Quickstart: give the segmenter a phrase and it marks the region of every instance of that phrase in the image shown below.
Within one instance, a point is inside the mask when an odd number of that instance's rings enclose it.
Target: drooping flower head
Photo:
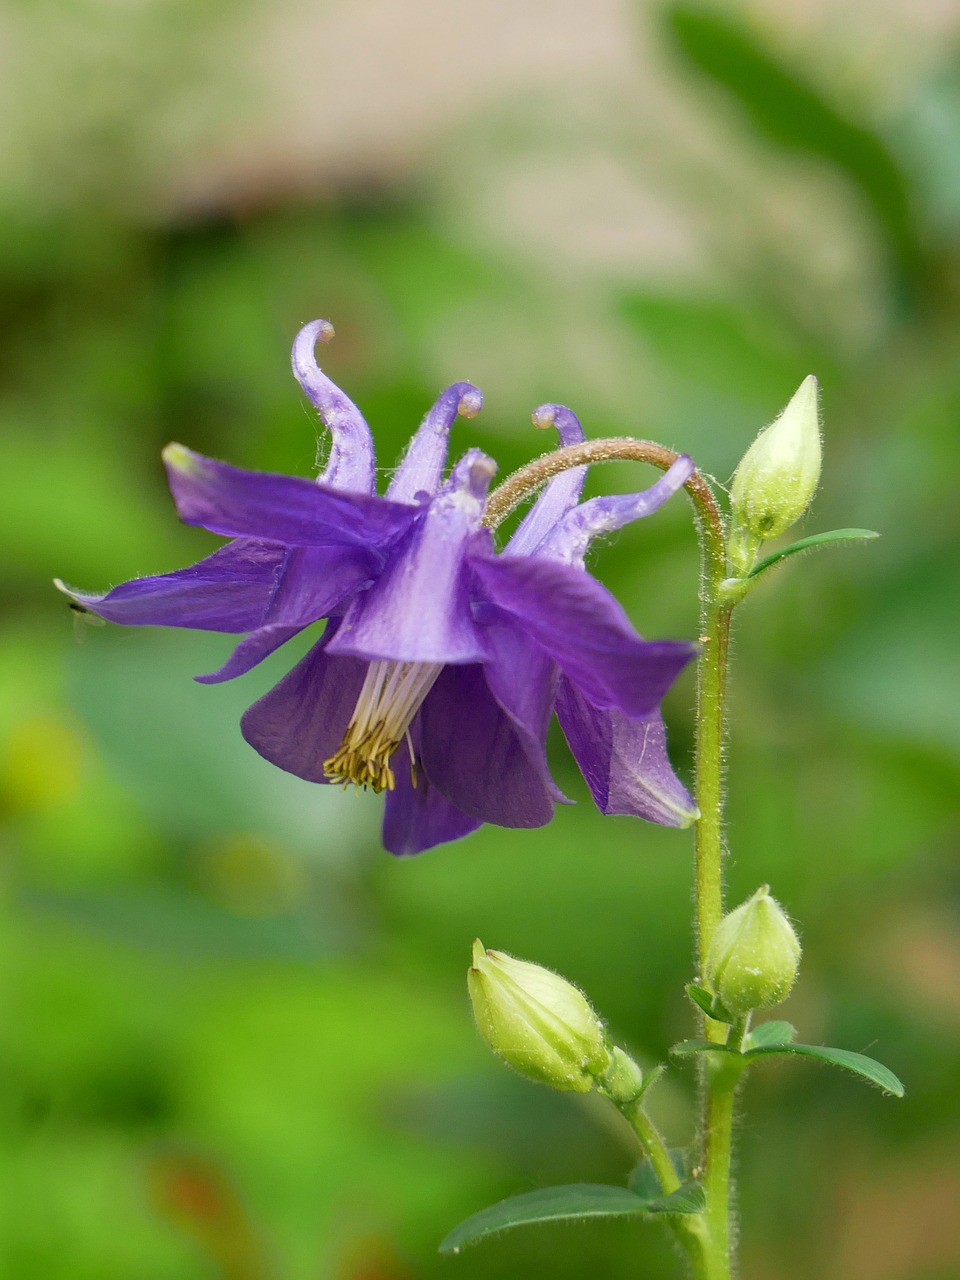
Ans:
[[[554,705],[593,792],[607,812],[643,812],[643,804],[623,800],[623,741],[657,718],[659,701],[695,650],[688,643],[643,641],[617,603],[582,567],[590,538],[655,509],[688,479],[694,464],[684,458],[644,494],[578,504],[582,474],[567,472],[549,485],[501,555],[482,519],[495,464],[478,449],[469,449],[444,479],[449,431],[457,415],[472,417],[483,404],[477,387],[460,382],[447,389],[422,421],[383,498],[376,495],[372,436],[360,412],[317,367],[314,346],[333,335],[330,324],[318,320],[301,330],[293,346],[293,371],[332,436],[328,462],[318,480],[241,470],[171,444],[163,454],[180,518],[232,540],[190,570],[133,580],[99,596],[67,591],[80,606],[109,621],[247,633],[222,668],[198,679],[210,683],[241,676],[308,625],[325,617],[327,628],[308,654],[241,720],[244,736],[266,759],[311,782],[335,782],[387,793],[383,843],[394,853],[413,853],[463,835],[487,821],[513,827],[543,826],[562,797],[550,776],[544,745]],[[642,814],[682,826],[693,809],[675,778],[661,790],[662,811]],[[541,414],[571,440],[580,429],[570,412],[553,406]],[[650,758],[658,758],[655,728]]]

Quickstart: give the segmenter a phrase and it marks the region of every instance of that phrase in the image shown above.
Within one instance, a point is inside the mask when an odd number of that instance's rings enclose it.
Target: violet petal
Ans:
[[[430,663],[466,663],[482,659],[486,652],[482,633],[473,620],[463,564],[466,549],[480,525],[485,494],[495,467],[479,450],[470,450],[458,463],[444,488],[422,513],[408,540],[394,552],[392,562],[375,584],[349,607],[329,651],[364,658]]]
[[[232,633],[244,632],[259,626],[265,616],[275,592],[287,549],[280,544],[251,538],[237,540],[219,549],[193,566],[167,574],[137,578],[119,585],[103,595],[88,594],[59,585],[64,592],[90,612],[116,624],[172,626]]]
[[[540,543],[536,554],[580,564],[593,538],[620,528],[657,510],[684,485],[696,467],[688,456],[680,456],[652,487],[638,493],[596,497],[568,510]]]
[[[551,792],[544,780],[540,760],[531,756],[527,738],[498,704],[488,687],[481,664],[445,667],[424,702],[419,714],[421,741],[420,759],[426,776],[459,810],[477,819],[507,827],[538,827],[550,822],[554,807]]]
[[[323,484],[351,491],[372,494],[375,489],[375,457],[373,439],[368,425],[357,407],[318,367],[314,350],[317,342],[328,342],[334,335],[333,327],[328,320],[316,320],[302,327],[294,341],[291,356],[293,372],[303,390],[318,411],[322,421],[331,434],[331,446],[326,466],[319,479]]]
[[[396,783],[395,789],[387,792],[382,831],[383,844],[388,851],[399,856],[414,855],[440,844],[468,835],[482,825],[481,820],[461,812],[432,784],[421,767],[417,771],[416,787],[412,782],[411,769],[406,746],[402,745],[393,761]],[[417,751],[417,734],[415,725],[413,732],[414,744]]]
[[[289,547],[277,587],[264,620],[264,625],[289,625],[302,626],[331,614],[346,599],[373,581],[382,563],[382,557],[375,552],[360,548],[324,547]]]
[[[630,720],[617,710],[599,709],[591,703],[564,677],[558,688],[556,708],[561,728],[599,809],[605,814],[627,814],[666,826],[687,827],[698,817],[698,811],[689,793],[673,772],[667,753],[664,723],[658,711],[638,720]]]
[[[546,750],[546,739],[553,708],[559,674],[557,667],[535,642],[505,614],[491,609],[485,631],[490,655],[483,665],[484,674],[489,688],[500,706],[512,720],[525,745],[528,758],[539,769],[542,779],[556,802],[571,803],[556,786],[550,773]]]
[[[696,655],[696,645],[674,641],[646,642],[637,635],[623,610],[610,593],[580,568],[537,557],[489,557],[472,554],[468,562],[488,600],[510,614],[596,706],[621,709],[627,716],[638,717],[652,713],[682,668]]]
[[[460,382],[447,388],[426,415],[413,438],[388,487],[386,497],[394,501],[412,503],[433,497],[439,486],[447,455],[449,432],[457,414],[470,419],[480,412],[483,402],[482,393],[472,383]]]
[[[381,560],[375,553],[356,548],[288,547],[279,576],[279,583],[260,627],[242,641],[224,665],[216,671],[196,678],[201,683],[210,684],[228,681],[248,672],[309,624],[334,613],[351,596],[371,581]]]
[[[248,536],[302,546],[321,545],[382,547],[396,541],[410,526],[418,509],[360,493],[350,493],[321,485],[301,477],[243,470],[196,453],[174,443],[164,450],[171,490],[181,518],[186,524],[199,525],[226,536]]]
[[[246,741],[266,759],[286,771],[311,782],[326,783],[323,764],[340,746],[352,716],[368,665],[356,659],[333,657],[327,653],[328,638],[325,634],[302,660],[272,689],[247,710],[241,720],[241,730]]]
[[[553,478],[545,487],[535,503],[515,531],[504,551],[506,555],[521,555],[532,554],[568,511],[575,507],[580,497],[588,468],[583,466],[570,469]],[[547,404],[539,407],[533,414],[533,424],[542,429],[556,425],[561,448],[584,441],[584,432],[576,415],[563,405]]]
[[[270,625],[261,627],[242,639],[224,664],[215,671],[194,677],[200,684],[217,684],[229,681],[247,673],[304,629],[303,625],[283,626]]]

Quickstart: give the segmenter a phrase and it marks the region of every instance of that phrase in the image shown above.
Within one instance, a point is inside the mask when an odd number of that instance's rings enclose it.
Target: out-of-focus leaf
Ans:
[[[667,365],[692,390],[707,390],[712,398],[723,396],[735,407],[762,412],[767,406],[785,402],[811,363],[823,372],[830,354],[797,349],[795,335],[783,329],[767,310],[734,299],[706,297],[679,297],[646,291],[624,294],[619,309],[630,325],[642,334],[645,342],[656,354],[659,363]]]
[[[172,511],[166,511],[160,462],[157,458],[153,485],[128,458],[119,457],[97,438],[50,440],[38,431],[31,435],[15,427],[9,407],[0,413],[0,543],[4,548],[2,575],[5,580],[21,578],[39,592],[58,573],[72,584],[96,591],[134,574],[179,566],[181,535]],[[202,534],[196,539],[197,557],[209,550],[212,541]]]
[[[935,749],[943,760],[960,758],[960,721],[952,699],[943,694],[960,686],[960,649],[956,642],[956,602],[960,593],[960,582],[955,545],[949,544],[941,555],[927,554],[923,560],[907,564],[901,574],[887,576],[882,594],[874,591],[870,606],[845,633],[843,648],[820,663],[813,677],[831,707],[871,732],[901,737],[922,747]],[[942,519],[939,526],[948,540],[953,536],[952,520]]]
[[[912,206],[909,184],[890,148],[874,131],[845,116],[822,97],[815,88],[787,66],[748,29],[741,19],[729,12],[683,2],[669,7],[664,18],[675,45],[688,63],[732,95],[744,111],[756,132],[779,146],[816,157],[834,166],[859,190],[878,221],[898,271],[907,279],[918,276],[924,256]]]
[[[246,679],[214,686],[200,686],[191,677],[216,667],[228,651],[233,638],[196,633],[107,628],[90,637],[83,647],[70,647],[72,698],[119,775],[135,788],[141,803],[162,829],[194,840],[231,832],[266,834],[333,861],[348,861],[369,845],[380,807],[298,779],[268,764],[243,741],[238,724],[243,710],[293,665],[296,641]]]
[[[182,957],[224,956],[239,959],[281,959],[302,961],[347,950],[354,941],[351,919],[343,912],[338,916],[333,911],[308,918],[292,915],[248,918],[228,913],[199,898],[152,889],[140,892],[24,892],[19,896],[22,907],[50,919],[82,925],[133,946],[173,950]]]
[[[915,190],[922,201],[927,218],[944,237],[954,238],[960,228],[960,59],[955,52],[945,65],[938,59],[934,75],[912,91],[903,108],[903,114],[892,123],[893,138],[910,171]]]

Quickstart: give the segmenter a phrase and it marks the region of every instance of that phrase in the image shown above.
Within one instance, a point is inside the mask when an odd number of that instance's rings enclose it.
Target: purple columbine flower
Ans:
[[[351,784],[387,793],[383,844],[395,854],[414,853],[466,834],[486,821],[510,827],[543,826],[563,799],[546,766],[545,738],[554,703],[562,706],[566,734],[595,794],[608,812],[641,811],[616,807],[627,776],[626,749],[638,725],[656,720],[659,701],[695,650],[688,642],[644,642],[612,596],[583,570],[582,555],[591,536],[653,510],[685,482],[694,465],[683,458],[645,494],[576,505],[583,476],[570,472],[550,483],[502,556],[481,521],[495,463],[471,448],[443,481],[449,430],[457,414],[473,417],[483,404],[479,391],[467,382],[448,387],[424,419],[382,499],[375,494],[375,459],[370,431],[360,412],[316,366],[314,344],[332,337],[332,325],[318,320],[300,330],[293,347],[293,371],[333,437],[329,460],[318,481],[242,470],[170,444],[163,454],[180,518],[233,540],[191,569],[127,582],[98,597],[64,588],[77,605],[109,621],[247,633],[223,668],[198,680],[213,683],[242,675],[309,624],[326,617],[325,634],[279,684],[251,707],[241,720],[244,736],[268,761],[311,782]],[[602,769],[612,781],[603,797]]]

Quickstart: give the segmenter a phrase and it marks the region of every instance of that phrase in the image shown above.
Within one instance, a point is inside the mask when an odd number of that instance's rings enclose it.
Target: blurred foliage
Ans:
[[[767,880],[804,929],[803,979],[785,1011],[804,1038],[874,1052],[907,1080],[903,1104],[805,1064],[756,1072],[740,1154],[747,1276],[903,1280],[960,1275],[954,1212],[960,1115],[956,836],[960,772],[956,470],[960,462],[958,320],[960,60],[952,54],[883,128],[805,73],[770,34],[727,9],[674,6],[661,15],[671,74],[694,107],[720,113],[730,146],[819,199],[823,174],[851,196],[845,226],[868,266],[870,326],[862,328],[863,298],[811,283],[756,203],[718,199],[709,216],[729,254],[725,274],[677,284],[558,276],[482,241],[452,209],[442,166],[404,187],[307,199],[278,187],[269,202],[188,219],[142,215],[143,150],[122,196],[131,142],[114,110],[91,156],[72,156],[72,197],[51,199],[50,171],[37,161],[0,195],[0,535],[4,586],[0,678],[0,1271],[44,1280],[395,1279],[440,1275],[666,1276],[674,1260],[654,1228],[620,1223],[520,1232],[441,1264],[435,1246],[453,1223],[500,1196],[563,1180],[623,1180],[634,1159],[628,1137],[593,1100],[559,1098],[516,1081],[482,1049],[471,1028],[463,981],[473,936],[558,969],[579,984],[646,1063],[688,1032],[690,836],[596,815],[558,737],[556,778],[579,802],[537,833],[486,831],[408,863],[392,861],[377,847],[378,802],[314,788],[267,766],[239,738],[238,715],[294,661],[296,642],[235,686],[192,684],[228,652],[225,637],[78,627],[49,585],[53,575],[92,589],[198,559],[216,540],[175,523],[157,455],[171,437],[243,465],[311,473],[318,429],[289,375],[286,352],[300,322],[322,313],[337,322],[326,368],[368,412],[386,470],[444,381],[473,376],[489,391],[484,416],[455,430],[495,454],[504,474],[539,447],[524,417],[542,399],[571,402],[592,434],[641,431],[689,450],[720,480],[811,368],[824,384],[827,472],[807,531],[854,524],[881,529],[883,541],[789,564],[750,598],[737,627],[729,782],[732,901]],[[688,516],[680,502],[603,549],[594,562],[647,635],[695,634],[696,565]],[[140,104],[194,38],[186,19],[149,35],[151,78],[127,87]],[[678,1067],[653,1098],[672,1142],[690,1140],[689,1077]],[[667,703],[674,757],[688,770],[693,681],[687,676]],[[636,471],[617,465],[591,476],[593,491],[637,485]],[[599,327],[593,348],[569,358],[585,309]],[[590,363],[603,344],[626,353],[624,364]],[[144,36],[130,6],[115,38]],[[698,175],[687,174],[683,199],[698,200]],[[733,219],[752,251],[738,261]]]

